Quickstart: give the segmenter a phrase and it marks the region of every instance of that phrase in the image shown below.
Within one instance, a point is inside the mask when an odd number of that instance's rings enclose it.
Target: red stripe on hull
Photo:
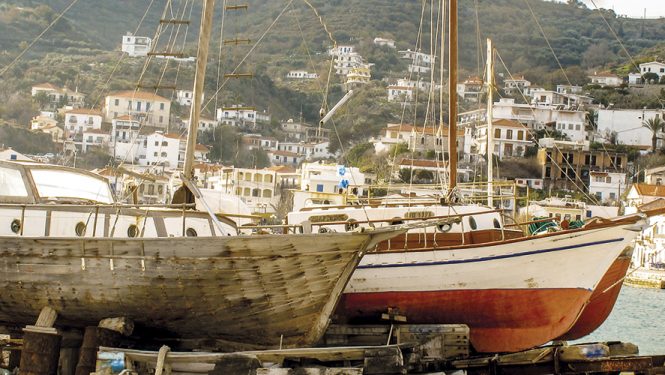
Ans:
[[[349,323],[380,323],[380,315],[390,307],[399,309],[400,314],[405,315],[410,324],[467,324],[470,328],[471,342],[477,352],[516,352],[540,345],[559,337],[570,329],[592,293],[582,289],[501,289],[499,290],[474,290],[415,292],[393,292],[344,294],[337,309],[336,315]]]
[[[560,337],[561,340],[573,340],[581,338],[595,331],[607,318],[610,314],[615,304],[623,284],[623,279],[630,265],[631,258],[622,256],[616,259],[593,292],[589,303],[584,309],[580,317],[571,329],[565,334]]]

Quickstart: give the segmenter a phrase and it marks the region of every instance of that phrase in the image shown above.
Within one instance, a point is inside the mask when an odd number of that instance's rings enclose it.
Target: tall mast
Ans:
[[[488,167],[488,204],[490,207],[494,207],[493,202],[493,179],[494,175],[493,160],[494,143],[493,126],[493,94],[494,72],[494,62],[493,55],[492,40],[488,38],[487,41],[487,84],[486,84],[488,92],[487,105],[487,145]]]
[[[457,9],[457,0],[450,0],[449,3],[449,49],[449,115],[449,129],[448,140],[449,162],[449,186],[448,193],[450,198],[456,186],[457,180],[457,101],[457,80],[458,46],[457,23],[458,18]]]
[[[215,0],[204,0],[202,12],[202,18],[199,36],[197,57],[197,61],[195,76],[193,98],[189,121],[188,134],[183,171],[185,178],[193,178],[193,172],[194,152],[197,140],[197,132],[202,104],[202,100],[209,48],[209,44],[211,36],[212,24]]]

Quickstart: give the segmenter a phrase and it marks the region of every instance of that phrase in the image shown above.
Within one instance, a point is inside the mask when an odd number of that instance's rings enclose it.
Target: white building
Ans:
[[[142,159],[138,162],[142,165],[163,165],[174,169],[181,168],[184,161],[186,142],[184,138],[178,134],[168,133],[156,132],[147,136],[145,146],[145,159]]]
[[[623,79],[614,74],[607,72],[597,73],[593,75],[588,76],[592,84],[608,87],[618,87],[624,83]]]
[[[652,168],[645,170],[645,183],[653,185],[663,185],[665,182],[665,166],[658,167]]]
[[[524,93],[525,89],[531,86],[531,82],[526,79],[522,76],[518,76],[511,79],[504,79],[504,88],[503,90],[505,94],[510,95],[519,95]]]
[[[659,79],[664,75],[665,75],[665,63],[663,63],[656,61],[652,61],[654,62],[643,63],[639,65],[640,72],[642,76],[648,73],[654,73],[658,75]]]
[[[557,93],[566,94],[582,94],[583,90],[583,86],[571,85],[565,85],[559,84],[561,85],[557,85],[556,91]]]
[[[412,102],[414,98],[414,88],[405,86],[391,85],[387,87],[388,95],[388,100],[392,102]]]
[[[197,130],[200,132],[203,131],[213,130],[219,125],[219,121],[201,116],[199,119],[199,122]],[[183,118],[182,121],[183,125],[187,128],[189,127],[189,118]]]
[[[278,150],[296,153],[308,161],[320,159],[327,159],[335,156],[335,154],[329,152],[329,142],[324,142],[315,143],[295,142],[280,142],[278,145]]]
[[[272,150],[267,152],[269,158],[271,162],[275,165],[284,165],[297,166],[304,160],[304,156],[294,152],[277,150],[273,151]]]
[[[370,64],[362,64],[356,67],[350,68],[347,74],[347,78],[345,84],[345,89],[349,90],[356,86],[365,84],[369,82],[371,78],[371,68]]]
[[[582,111],[566,110],[554,110],[552,112],[555,122],[553,127],[563,133],[572,141],[583,141],[589,139],[585,126],[586,120],[586,113]]]
[[[268,151],[268,150],[277,151],[280,143],[276,138],[272,137],[266,137],[259,134],[242,134],[242,140],[243,146],[249,150],[260,149]]]
[[[374,44],[380,46],[385,46],[391,48],[396,48],[395,44],[395,40],[391,39],[376,37],[373,41]]]
[[[122,52],[125,52],[131,57],[147,56],[151,49],[151,38],[147,37],[139,36],[135,36],[128,32],[122,39]]]
[[[626,196],[626,201],[625,214],[628,215],[638,212],[639,207],[653,202],[657,200],[665,198],[665,186],[661,185],[653,185],[641,183],[631,185]]]
[[[8,148],[4,148],[0,147],[0,160],[17,161],[34,161],[34,160],[23,154],[14,150],[10,147]]]
[[[638,73],[629,73],[628,80],[629,84],[632,85],[639,85],[643,84],[643,81],[642,74]]]
[[[269,123],[271,120],[271,116],[264,112],[259,112],[253,107],[249,107],[241,105],[231,105],[233,106],[218,108],[216,111],[216,118],[221,124],[235,126],[241,126],[245,125],[256,126],[257,123]]]
[[[129,90],[114,93],[107,96],[105,100],[104,113],[104,120],[109,123],[115,118],[121,116],[130,115],[132,119],[140,121],[143,125],[166,129],[169,123],[170,117],[171,101],[165,98],[150,92]]]
[[[590,171],[589,194],[596,197],[600,203],[610,203],[617,202],[626,191],[627,187],[626,180],[626,173],[618,173],[595,171]]]
[[[318,73],[311,73],[307,71],[301,70],[293,70],[288,73],[287,72],[286,78],[291,79],[318,79],[319,77]]]
[[[82,131],[81,146],[81,152],[86,153],[92,147],[96,147],[104,150],[105,151],[109,151],[110,140],[111,138],[111,134],[107,132],[100,129],[88,129]]]
[[[81,108],[79,109],[75,109],[65,112],[65,116],[64,125],[65,129],[68,133],[71,139],[75,134],[79,134],[88,130],[99,130],[102,126],[102,114],[99,110],[85,109]]]
[[[347,167],[335,164],[313,163],[304,163],[301,167],[301,189],[307,191],[330,193],[338,193],[340,188],[340,182],[344,186],[343,179],[347,182],[349,186],[365,184],[365,176],[357,167]],[[362,195],[362,189],[360,189],[356,195]]]
[[[43,83],[32,86],[31,91],[31,95],[34,97],[41,93],[47,96],[49,100],[49,102],[43,105],[40,109],[46,111],[53,112],[60,108],[67,106],[71,106],[73,108],[82,108],[85,104],[85,95],[76,91],[69,90],[67,87],[61,88],[50,83]]]
[[[483,92],[483,88],[484,82],[478,77],[470,77],[461,83],[457,83],[457,94],[463,99],[472,101],[477,102]]]
[[[180,105],[185,106],[191,106],[193,101],[193,91],[189,90],[177,90],[176,95],[176,100]],[[205,98],[205,94],[202,94],[202,102]]]
[[[664,111],[659,109],[600,109],[598,112],[598,118],[597,122],[598,128],[598,132],[607,139],[615,132],[618,142],[623,144],[640,147],[646,149],[651,148],[652,142],[652,132],[647,128],[642,125],[643,121],[654,118],[663,118]],[[662,147],[662,140],[659,138],[659,147]]]
[[[411,63],[408,68],[408,71],[414,73],[428,73],[431,69],[436,59],[434,55],[432,55],[416,51],[407,50],[405,51],[400,51],[398,52],[401,58],[411,60]]]
[[[509,157],[523,157],[527,147],[532,146],[533,143],[526,127],[522,124],[516,121],[503,119],[498,119],[493,122],[493,139],[494,147],[493,154],[498,156],[502,159]],[[465,129],[465,153],[485,155],[487,151],[487,124],[482,124],[473,129],[469,128]]]

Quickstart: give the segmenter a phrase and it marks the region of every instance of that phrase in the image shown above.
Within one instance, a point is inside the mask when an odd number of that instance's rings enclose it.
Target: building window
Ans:
[[[119,99],[115,99],[114,102],[115,106],[119,106],[120,99],[119,101]]]
[[[159,146],[159,142],[157,141],[155,141],[155,145],[156,147]]]
[[[501,129],[495,129],[494,134],[494,138],[497,139],[501,138]]]
[[[154,156],[157,157],[158,155],[158,153],[156,152],[154,152]]]
[[[168,142],[166,141],[162,141],[161,144],[163,146],[168,146]]]
[[[164,110],[165,106],[164,103],[160,103],[160,110]]]
[[[159,122],[162,123],[163,123],[163,116],[159,116]]]
[[[524,132],[520,130],[520,131],[517,132],[518,140],[523,140],[524,138]]]
[[[506,133],[506,137],[507,139],[511,139],[513,138],[512,135],[513,131],[511,130],[507,130]]]
[[[167,157],[167,153],[166,152],[162,152],[161,155],[163,157]]]

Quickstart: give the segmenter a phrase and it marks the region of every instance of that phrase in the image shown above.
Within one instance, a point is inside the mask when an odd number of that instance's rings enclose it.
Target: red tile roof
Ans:
[[[76,114],[91,115],[102,116],[102,112],[94,109],[90,109],[80,108],[78,109],[73,109],[65,112],[65,114]]]
[[[151,100],[169,102],[169,100],[156,94],[143,91],[125,90],[127,91],[122,91],[113,93],[108,96],[111,97],[121,97],[133,99],[138,99]]]
[[[634,185],[638,193],[643,196],[665,197],[665,186],[661,185],[654,185],[639,183]]]

